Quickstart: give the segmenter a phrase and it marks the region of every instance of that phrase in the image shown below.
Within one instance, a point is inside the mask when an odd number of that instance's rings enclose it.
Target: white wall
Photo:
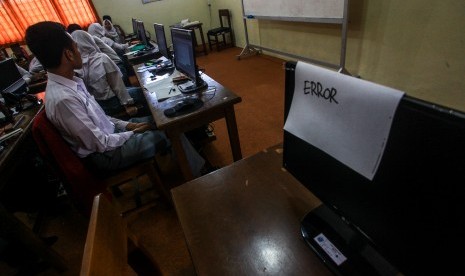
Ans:
[[[350,0],[346,67],[351,74],[360,76],[364,79],[405,91],[407,94],[453,108],[465,111],[465,41],[463,33],[465,26],[465,0],[409,0],[381,0],[377,1],[361,0]],[[140,0],[92,0],[100,16],[108,14],[127,31],[131,29],[131,17],[136,17],[148,23],[158,22],[169,25],[187,17],[204,23],[204,33],[210,28],[218,26],[218,9],[225,8],[231,10],[237,47],[243,47],[246,43],[243,23],[241,0],[211,0],[211,15],[207,4],[209,0],[164,0],[143,5]],[[248,20],[249,41],[253,44],[335,64],[339,64],[340,44],[340,27],[333,25],[289,22]],[[153,35],[153,28],[146,27]]]

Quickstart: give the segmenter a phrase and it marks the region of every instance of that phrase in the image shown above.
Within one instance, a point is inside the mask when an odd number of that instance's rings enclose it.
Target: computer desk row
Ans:
[[[171,142],[183,175],[186,181],[193,179],[193,174],[188,164],[185,152],[181,144],[180,137],[184,132],[200,127],[216,120],[224,118],[226,122],[233,159],[235,161],[242,159],[240,143],[235,114],[234,105],[242,101],[241,97],[237,95],[214,80],[205,74],[202,74],[202,78],[208,83],[208,87],[196,93],[185,95],[178,95],[163,101],[159,102],[156,94],[144,89],[144,93],[155,122],[158,128],[164,131]],[[202,107],[190,113],[183,115],[169,118],[164,114],[164,110],[175,105],[177,101],[183,99],[183,97],[198,97],[205,103]],[[153,80],[153,74],[147,70],[138,70],[146,65],[143,64],[137,64],[133,68],[139,82],[142,87]],[[172,78],[171,74],[168,78]]]

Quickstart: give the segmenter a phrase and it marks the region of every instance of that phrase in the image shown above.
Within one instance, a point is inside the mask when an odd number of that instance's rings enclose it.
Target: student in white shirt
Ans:
[[[88,33],[82,30],[76,30],[71,35],[77,44],[78,49],[81,55],[83,64],[81,69],[76,70],[77,75],[82,78],[88,91],[92,94],[103,109],[107,115],[122,118],[127,118],[127,116],[122,117],[117,115],[125,113],[130,116],[148,116],[150,113],[144,96],[141,88],[134,87],[130,89],[126,88],[122,80],[120,71],[117,65],[106,55],[100,52],[92,36]]]
[[[44,71],[44,69],[42,65],[35,56],[30,62],[29,64],[28,71],[32,73],[38,73]]]
[[[46,90],[45,107],[47,117],[58,130],[74,152],[81,158],[86,158],[95,169],[112,170],[123,168],[142,160],[154,157],[156,153],[166,149],[166,145],[169,144],[163,132],[156,130],[153,124],[149,122],[150,116],[129,122],[116,119],[106,115],[99,105],[89,93],[82,79],[74,76],[74,70],[82,68],[82,60],[76,44],[60,23],[46,21],[34,24],[26,29],[26,41],[29,48],[37,57],[48,72],[49,79]],[[183,144],[190,165],[194,175],[199,175],[205,161],[192,147],[185,137],[182,138]]]

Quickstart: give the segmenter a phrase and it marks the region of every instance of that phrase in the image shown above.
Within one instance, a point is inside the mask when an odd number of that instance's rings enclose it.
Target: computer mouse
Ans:
[[[204,105],[203,101],[197,98],[184,98],[176,103],[173,107],[165,109],[164,112],[165,116],[170,117],[174,117],[182,115],[187,114],[196,110],[197,110]]]

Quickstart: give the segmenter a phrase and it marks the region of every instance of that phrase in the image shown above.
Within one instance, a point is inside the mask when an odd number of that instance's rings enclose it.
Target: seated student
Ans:
[[[30,62],[29,65],[29,72],[34,73],[38,73],[44,71],[44,69],[42,65],[35,56]]]
[[[36,81],[45,79],[45,72],[32,73],[21,67],[17,65],[16,66],[20,74],[27,84],[31,84],[31,83]]]
[[[125,33],[119,25],[115,24],[113,24],[112,18],[108,15],[103,15],[102,19],[103,21],[107,20],[111,23],[113,28],[119,36],[120,40],[121,39],[120,43],[124,43],[125,41]],[[104,27],[106,27],[105,24]]]
[[[26,41],[29,48],[41,62],[48,72],[49,78],[46,91],[45,106],[47,117],[59,131],[75,153],[81,158],[85,158],[94,168],[104,170],[113,170],[123,168],[142,160],[154,157],[157,152],[165,150],[168,142],[164,133],[154,128],[153,123],[149,121],[151,117],[138,118],[129,122],[116,119],[105,115],[102,109],[88,92],[82,79],[74,76],[74,70],[82,68],[82,60],[76,44],[71,37],[65,30],[64,26],[55,22],[45,21],[29,26],[26,31]],[[205,161],[192,147],[185,137],[181,138],[190,166],[195,175],[199,175]]]
[[[66,29],[67,32],[71,34],[73,32],[76,30],[83,30],[83,29],[80,25],[75,23],[72,23],[68,25]]]
[[[120,43],[124,43],[124,37],[120,36],[120,35],[115,28],[112,23],[111,20],[107,19],[104,19],[103,22],[105,36],[111,39],[116,42]]]
[[[95,98],[107,115],[120,118],[128,118],[128,116],[117,116],[124,113],[130,116],[148,116],[150,113],[143,93],[141,87],[126,88],[121,78],[121,74],[119,69],[113,61],[106,55],[100,52],[91,35],[83,30],[76,30],[71,35],[76,43],[82,58],[83,68],[75,71],[83,80],[88,90]],[[140,112],[137,108],[141,108]]]
[[[122,78],[125,85],[127,86],[131,86],[128,75],[126,66],[124,62],[112,48],[106,44],[99,38],[93,35],[93,39],[96,44],[101,52],[109,56],[112,61],[114,61],[120,70],[122,74]],[[68,33],[72,34],[74,31],[79,30],[83,30],[81,26],[77,24],[73,23],[73,24],[68,25],[67,30]]]
[[[125,44],[118,43],[107,37],[105,35],[104,27],[98,23],[93,23],[88,27],[88,31],[90,34],[99,38],[105,43],[108,45],[122,58],[122,56],[126,51],[128,49],[129,45],[125,43]]]

